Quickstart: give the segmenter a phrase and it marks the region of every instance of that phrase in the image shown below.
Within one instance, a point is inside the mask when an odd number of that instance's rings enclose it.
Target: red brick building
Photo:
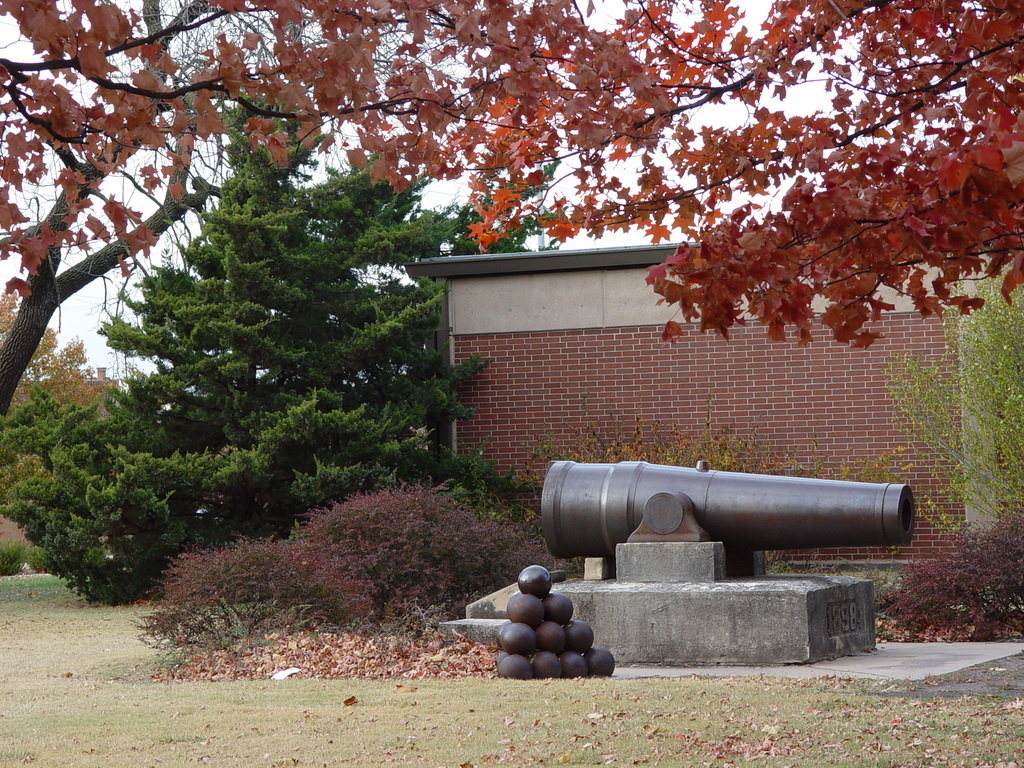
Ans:
[[[912,485],[919,499],[933,487],[927,458],[907,450],[908,440],[893,424],[885,370],[895,354],[911,352],[933,359],[946,354],[941,322],[923,319],[910,310],[889,312],[876,326],[885,336],[865,351],[834,343],[824,328],[811,346],[771,342],[757,323],[734,330],[729,342],[691,327],[675,345],[660,341],[661,328],[674,310],[656,304],[656,297],[645,283],[646,267],[664,260],[672,246],[437,258],[409,265],[409,274],[448,282],[449,291],[443,332],[455,362],[477,354],[492,362],[462,393],[464,402],[477,410],[472,419],[460,423],[448,439],[459,450],[480,449],[501,468],[538,469],[537,446],[567,447],[584,429],[631,430],[637,419],[700,432],[710,413],[713,428],[753,434],[801,460],[824,462],[825,466],[856,466],[881,454],[902,450],[900,464],[914,463],[900,478]],[[914,544],[897,553],[898,557],[927,556],[942,549],[944,538],[919,515]],[[864,549],[843,551],[846,559],[891,558],[894,552]]]

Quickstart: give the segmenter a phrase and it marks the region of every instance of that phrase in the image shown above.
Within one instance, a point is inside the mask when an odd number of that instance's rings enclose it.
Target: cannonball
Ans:
[[[590,649],[593,644],[594,638],[594,634],[592,629],[586,622],[575,620],[565,625],[566,649],[578,652],[583,653]]]
[[[527,624],[532,627],[536,627],[544,621],[545,609],[541,599],[531,594],[519,593],[510,596],[507,605],[507,616],[510,621]]]
[[[562,669],[562,678],[575,678],[586,677],[589,673],[589,669],[584,656],[574,651],[565,651],[559,655],[560,662]]]
[[[613,656],[607,649],[596,647],[592,647],[582,655],[588,666],[590,676],[610,676],[614,673],[615,661]]]
[[[545,621],[535,628],[537,647],[538,649],[558,654],[565,650],[566,638],[565,631],[561,624],[556,623],[552,621]]]
[[[523,569],[520,573],[517,580],[520,591],[527,594],[536,595],[539,599],[544,597],[551,591],[552,580],[550,572],[542,566],[536,565],[530,565]]]
[[[529,659],[522,655],[518,654],[507,654],[497,662],[497,673],[499,677],[517,679],[532,679],[534,675],[533,671],[533,667]]]
[[[558,656],[556,654],[546,651],[539,651],[533,655],[532,664],[534,678],[559,678],[562,674],[562,666]]]
[[[567,624],[572,618],[574,607],[570,598],[566,594],[555,592],[551,592],[542,601],[544,612],[544,619],[549,620],[561,625]]]
[[[511,654],[530,655],[536,648],[536,636],[534,630],[529,626],[523,623],[509,622],[500,627],[498,635],[498,644],[501,649]]]

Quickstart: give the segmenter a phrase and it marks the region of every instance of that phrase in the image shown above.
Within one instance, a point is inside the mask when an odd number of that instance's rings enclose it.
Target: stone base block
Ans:
[[[709,582],[723,580],[726,574],[726,552],[722,542],[646,542],[621,544],[616,547],[616,572],[618,581],[635,582]]]
[[[589,557],[584,559],[584,574],[583,578],[586,580],[606,580],[616,578],[616,563],[614,558],[602,557]]]
[[[497,646],[498,631],[501,625],[507,623],[507,619],[464,619],[444,622],[439,625],[438,630],[443,634],[451,636],[459,636],[471,641]]]
[[[839,576],[789,576],[785,575],[716,582],[683,582],[567,581],[557,588],[570,597],[575,605],[575,617],[591,623],[597,645],[610,649],[619,664],[683,665],[690,664],[739,664],[746,665],[810,663],[869,650],[874,647],[874,615],[872,585],[868,580]]]
[[[513,583],[467,605],[466,610],[467,619],[504,619],[508,616],[506,611],[508,600],[512,595],[519,593],[518,584]]]

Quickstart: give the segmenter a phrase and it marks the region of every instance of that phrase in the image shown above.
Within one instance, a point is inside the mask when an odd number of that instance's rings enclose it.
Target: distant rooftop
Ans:
[[[566,251],[543,251],[439,257],[420,260],[404,266],[410,276],[440,278],[486,276],[523,273],[558,272],[599,269],[623,269],[650,266],[661,262],[676,250],[678,244],[666,244],[611,248],[601,248]]]

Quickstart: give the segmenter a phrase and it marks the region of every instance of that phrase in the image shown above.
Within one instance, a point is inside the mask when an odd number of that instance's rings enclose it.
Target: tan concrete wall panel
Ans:
[[[646,269],[624,269],[619,270],[589,271],[461,278],[453,280],[450,293],[451,321],[454,334],[496,333],[661,324],[673,317],[674,309],[657,305],[657,297],[645,283]]]
[[[637,325],[661,325],[678,315],[676,308],[658,304],[659,297],[646,282],[648,270],[646,268],[637,270],[617,270],[604,272],[603,295],[603,308],[604,314],[602,327],[625,327]]]

